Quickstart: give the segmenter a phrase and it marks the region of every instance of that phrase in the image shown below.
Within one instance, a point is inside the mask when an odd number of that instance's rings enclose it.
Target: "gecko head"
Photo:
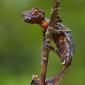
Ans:
[[[45,18],[45,11],[41,9],[36,8],[32,8],[31,10],[23,12],[22,14],[24,18],[24,20],[26,23],[37,24],[41,24],[42,22]]]

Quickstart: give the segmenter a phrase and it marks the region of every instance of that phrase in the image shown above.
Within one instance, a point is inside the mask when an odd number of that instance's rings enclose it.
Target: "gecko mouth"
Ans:
[[[23,17],[24,17],[24,21],[28,23],[33,23],[33,22],[35,18],[33,17],[36,17],[31,15],[33,14],[29,11],[26,11],[22,13]]]

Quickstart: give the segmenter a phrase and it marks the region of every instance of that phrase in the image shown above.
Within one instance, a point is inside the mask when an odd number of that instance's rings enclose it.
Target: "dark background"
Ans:
[[[42,42],[42,38],[41,27],[37,25],[33,25],[25,23],[23,20],[21,13],[26,10],[28,10],[34,7],[37,7],[45,9],[46,13],[46,17],[50,17],[50,11],[53,5],[54,0],[0,0],[0,85],[30,85],[31,75],[38,73],[36,74],[40,75],[40,59]],[[61,6],[61,16],[63,20],[63,23],[67,26],[72,30],[72,33],[76,43],[76,52],[73,58],[73,62],[68,72],[65,76],[60,83],[60,85],[85,85],[85,58],[84,54],[85,48],[85,8],[85,0],[60,0],[62,1]],[[51,51],[49,58],[49,63],[48,67],[47,78],[48,78],[54,75],[59,72],[59,71],[62,67],[62,65],[60,65],[60,61],[56,54],[55,54],[52,52]]]

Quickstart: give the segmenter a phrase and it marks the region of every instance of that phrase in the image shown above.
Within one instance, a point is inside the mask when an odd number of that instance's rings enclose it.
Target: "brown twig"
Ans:
[[[61,72],[57,75],[53,77],[49,78],[51,79],[45,80],[45,84],[43,85],[58,85],[59,83],[59,82],[65,74],[67,72],[68,68],[66,65]],[[35,85],[40,85],[40,82],[40,81],[42,81],[37,78],[36,77],[35,75],[33,81],[32,79],[32,84]],[[66,71],[66,69],[67,69],[67,70]]]
[[[49,29],[46,33],[46,35],[47,36],[43,37],[43,44],[42,48],[41,61],[41,74],[40,79],[39,81],[37,77],[37,80],[34,75],[34,77],[31,83],[31,84],[38,85],[47,85],[45,80],[46,76],[47,67],[48,61],[49,52],[50,50],[48,46],[46,45],[50,44],[51,40],[50,31]],[[38,83],[37,84],[37,82],[38,82]]]
[[[42,49],[42,53],[41,66],[41,74],[40,81],[40,85],[45,85],[45,80],[47,68],[48,60],[49,51],[44,48]]]
[[[43,37],[43,46],[42,46],[42,54],[41,54],[41,76],[40,76],[40,81],[38,82],[39,83],[39,85],[47,85],[51,83],[52,85],[56,85],[58,83],[56,82],[56,84],[54,84],[54,82],[53,82],[55,79],[54,78],[52,80],[51,79],[46,81],[45,78],[46,77],[47,65],[48,64],[48,56],[49,56],[49,51],[50,51],[50,49],[48,49],[47,45],[50,44],[51,41],[51,35],[50,35],[50,31],[52,31],[53,30],[54,24],[57,21],[55,19],[57,19],[58,11],[59,10],[59,6],[60,6],[60,0],[57,0],[55,1],[56,2],[53,8],[53,11],[51,16],[51,19],[49,24],[49,26],[47,31],[45,37]],[[34,79],[35,82],[37,82],[37,80]],[[38,85],[36,84],[36,85]],[[53,84],[52,84],[53,83]]]
[[[47,45],[49,45],[51,41],[51,38],[49,30],[47,30],[45,38],[44,36],[43,39],[44,37],[43,42],[42,52],[41,59],[41,74],[40,81],[40,85],[45,85],[45,80],[47,68],[48,60],[49,52],[50,50]]]

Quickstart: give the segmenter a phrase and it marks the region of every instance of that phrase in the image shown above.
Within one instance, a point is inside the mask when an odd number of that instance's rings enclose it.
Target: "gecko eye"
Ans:
[[[41,15],[41,13],[37,14],[40,15]]]
[[[34,9],[32,13],[32,15],[36,15],[34,16],[38,15],[39,11],[36,9]]]
[[[37,8],[36,10],[35,8],[34,12],[38,12]]]

